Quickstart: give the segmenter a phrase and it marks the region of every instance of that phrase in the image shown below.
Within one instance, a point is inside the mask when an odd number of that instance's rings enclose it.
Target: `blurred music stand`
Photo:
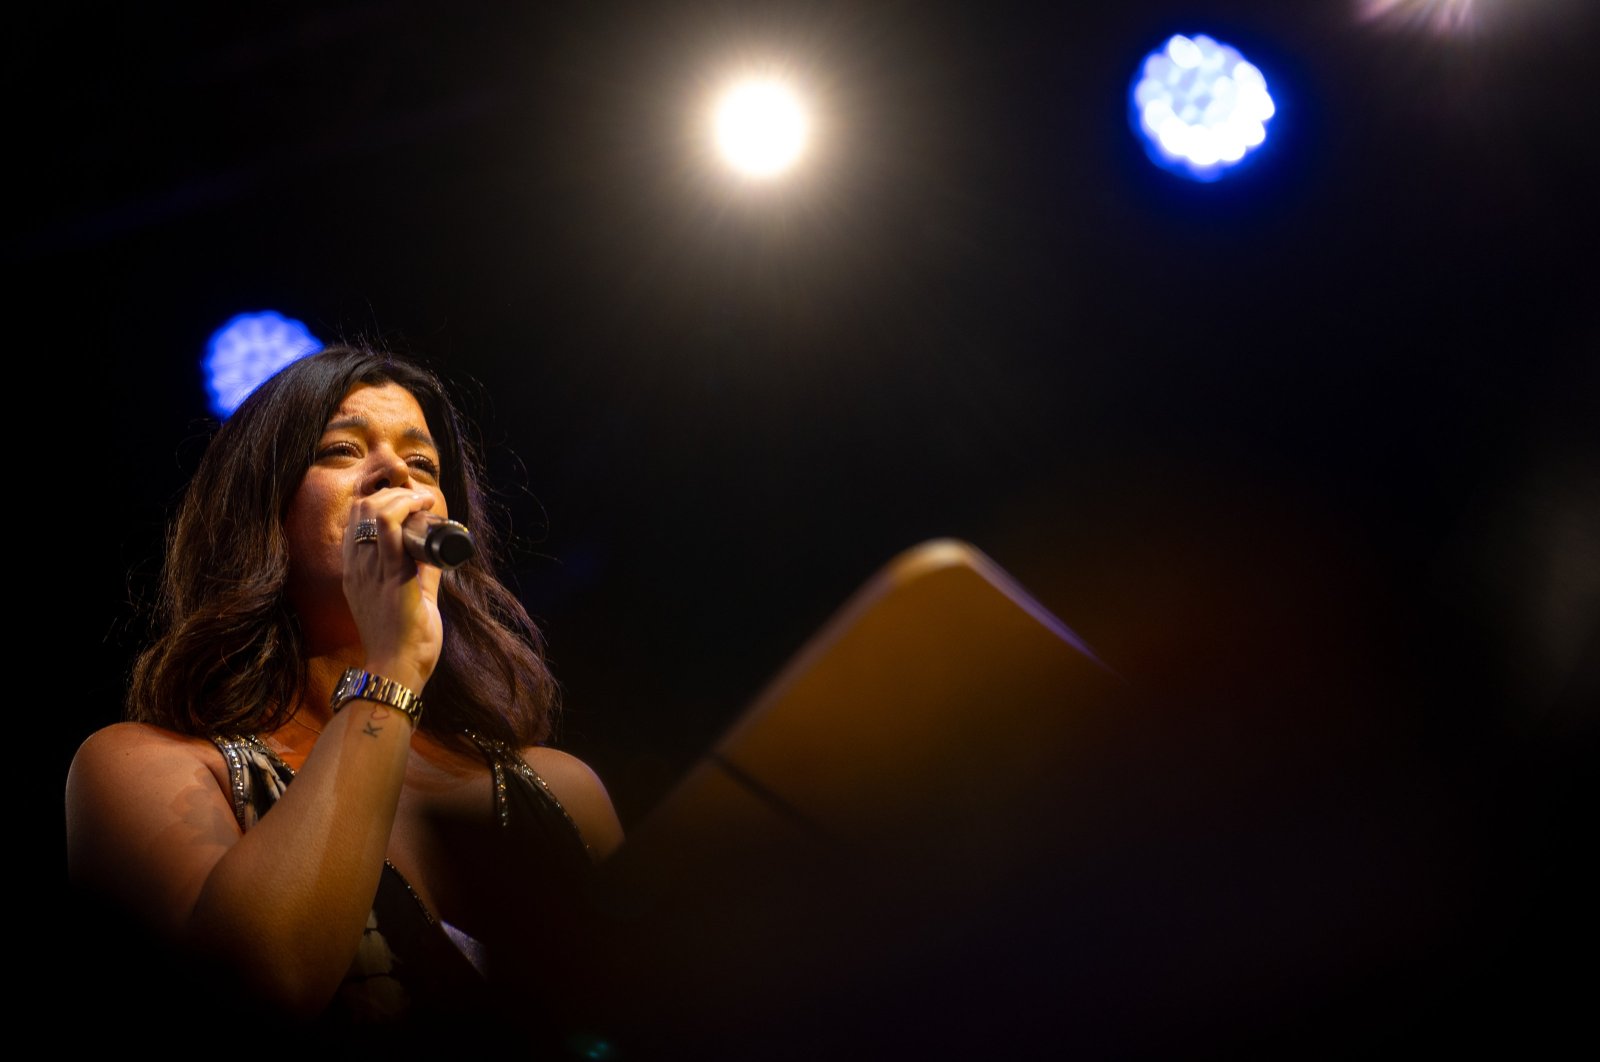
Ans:
[[[626,1057],[764,1059],[833,1057],[899,1046],[920,1050],[994,1038],[980,1029],[1029,996],[1017,964],[1031,964],[1040,907],[1060,901],[1060,872],[1107,841],[1106,796],[1128,777],[1105,752],[1128,718],[1119,702],[1120,681],[1080,639],[983,553],[963,541],[944,539],[917,544],[889,561],[809,640],[733,725],[639,825],[605,868],[607,912],[617,932],[610,1030]]]

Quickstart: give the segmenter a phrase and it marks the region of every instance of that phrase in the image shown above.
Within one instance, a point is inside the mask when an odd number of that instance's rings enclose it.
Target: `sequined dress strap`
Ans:
[[[294,770],[270,749],[265,743],[255,736],[213,737],[213,742],[222,754],[228,768],[230,800],[235,817],[242,829],[248,830],[256,824],[262,814],[279,799],[294,776]]]
[[[588,841],[584,838],[575,821],[545,780],[515,749],[501,741],[483,736],[469,730],[465,733],[481,750],[492,771],[496,819],[502,828],[508,828],[512,821],[510,792],[508,786],[508,776],[518,777],[530,785],[552,812],[559,816],[574,837],[581,842],[586,852],[590,851]]]

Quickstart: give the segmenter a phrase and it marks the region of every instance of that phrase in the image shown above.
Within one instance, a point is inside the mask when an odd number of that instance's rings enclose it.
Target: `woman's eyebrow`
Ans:
[[[363,416],[346,416],[329,421],[324,430],[324,434],[342,430],[368,431],[371,423]],[[419,427],[409,427],[402,432],[403,439],[437,450],[437,444],[429,432]]]
[[[403,437],[407,440],[427,447],[437,452],[438,446],[430,433],[420,427],[410,427],[403,433]]]
[[[325,425],[324,433],[343,430],[352,430],[365,431],[371,426],[366,418],[358,416],[347,416],[331,420]]]

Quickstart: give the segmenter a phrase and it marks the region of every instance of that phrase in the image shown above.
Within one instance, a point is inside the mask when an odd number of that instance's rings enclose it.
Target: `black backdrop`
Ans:
[[[1594,5],[1483,5],[1479,32],[1447,40],[1400,21],[1361,22],[1355,3],[978,5],[881,3],[283,4],[183,17],[67,4],[23,16],[12,62],[11,212],[4,245],[12,295],[14,477],[17,683],[48,663],[47,716],[42,822],[57,839],[59,786],[75,743],[116,714],[168,512],[208,426],[197,362],[208,332],[236,311],[275,307],[320,334],[374,337],[422,354],[466,387],[514,524],[517,586],[546,629],[567,702],[561,741],[601,771],[627,824],[638,821],[814,628],[880,563],[923,538],[957,535],[985,550],[1161,706],[1173,756],[1151,786],[1193,785],[1239,842],[1214,855],[1239,869],[1241,905],[1261,901],[1253,864],[1291,835],[1308,850],[1350,845],[1328,894],[1370,890],[1357,969],[1390,1003],[1418,990],[1437,1018],[1536,985],[1505,1030],[1544,1027],[1572,1001],[1549,947],[1575,937],[1575,836],[1594,719],[1597,543],[1594,144],[1586,136]],[[1270,148],[1235,178],[1202,187],[1151,168],[1128,129],[1122,96],[1136,61],[1172,31],[1228,39],[1262,67],[1279,97]],[[721,63],[782,47],[822,97],[827,147],[801,187],[738,189],[705,169],[688,120]]]

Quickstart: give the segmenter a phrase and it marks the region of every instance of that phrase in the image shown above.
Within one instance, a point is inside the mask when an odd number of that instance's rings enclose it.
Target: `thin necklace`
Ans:
[[[291,716],[290,722],[294,723],[299,726],[319,736],[323,733],[322,729],[311,726],[309,723],[302,721],[297,711],[295,715]]]

